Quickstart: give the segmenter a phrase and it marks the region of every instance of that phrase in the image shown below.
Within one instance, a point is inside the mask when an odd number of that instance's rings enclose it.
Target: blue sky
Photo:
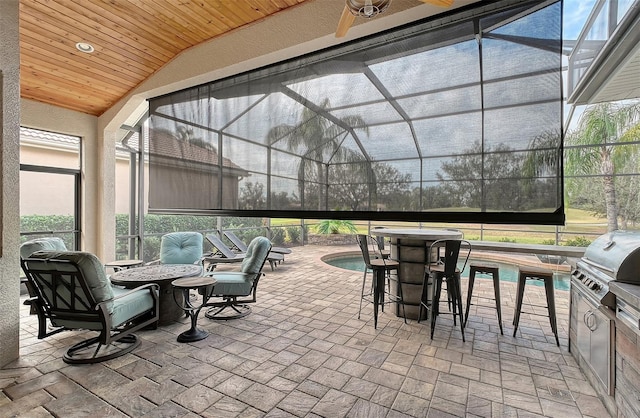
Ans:
[[[563,40],[576,40],[580,33],[586,21],[594,6],[596,0],[564,0],[563,9]],[[576,129],[579,122],[580,116],[584,110],[584,106],[577,106],[570,122],[569,127],[569,131]],[[565,104],[565,109],[564,118],[569,117],[569,106]],[[566,76],[564,81],[566,84]]]
[[[564,0],[563,19],[563,39],[574,40],[576,39],[595,3],[595,0]]]

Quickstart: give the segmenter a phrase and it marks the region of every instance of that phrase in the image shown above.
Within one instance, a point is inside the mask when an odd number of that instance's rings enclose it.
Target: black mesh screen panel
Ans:
[[[562,5],[560,1],[505,1],[479,2],[479,7],[461,9],[385,33],[150,100],[149,165],[149,211],[159,213],[197,213],[276,217],[505,223],[563,224],[561,38]]]

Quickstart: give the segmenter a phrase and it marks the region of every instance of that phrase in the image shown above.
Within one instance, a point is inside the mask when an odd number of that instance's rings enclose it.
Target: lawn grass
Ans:
[[[566,222],[564,226],[542,225],[489,225],[453,223],[449,224],[424,222],[378,221],[354,221],[359,233],[369,233],[369,227],[383,226],[389,228],[444,228],[453,228],[463,230],[466,239],[472,240],[499,241],[514,241],[518,243],[537,244],[555,241],[557,232],[561,244],[566,241],[578,237],[584,237],[591,241],[596,237],[606,232],[606,218],[597,217],[588,211],[577,209],[565,208]],[[271,218],[271,227],[293,227],[300,226],[300,219]],[[305,225],[311,226],[310,231],[313,232],[313,225],[317,224],[318,220],[305,220]]]

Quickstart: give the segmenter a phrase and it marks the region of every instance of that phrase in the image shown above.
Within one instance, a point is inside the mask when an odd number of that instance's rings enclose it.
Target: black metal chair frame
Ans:
[[[469,272],[467,296],[464,326],[466,326],[469,315],[470,307],[472,304],[472,300],[475,281],[477,274],[491,275],[491,278],[494,290],[494,298],[495,308],[497,313],[498,323],[501,335],[504,335],[502,321],[499,268],[497,264],[474,262],[470,264]]]
[[[451,297],[454,325],[456,325],[456,317],[459,317],[463,343],[465,342],[464,327],[464,312],[462,303],[460,275],[468,262],[471,250],[471,245],[469,241],[461,240],[442,239],[434,241],[430,246],[428,251],[429,257],[436,253],[438,258],[435,263],[427,263],[423,283],[422,293],[418,317],[418,323],[422,317],[423,309],[431,312],[431,329],[430,336],[432,340],[433,338],[436,323],[436,319],[439,314],[439,306],[442,287],[443,282],[445,282],[447,291]],[[457,267],[460,252],[464,249],[468,250],[462,268]],[[432,284],[434,285],[433,298],[429,301],[428,289],[430,284],[429,277],[433,278]],[[439,250],[444,246],[444,255],[440,256]]]
[[[516,300],[513,323],[514,327],[513,333],[513,337],[516,337],[523,305],[524,293],[527,281],[542,281],[544,286],[547,305],[539,305],[529,304],[530,307],[542,307],[547,309],[547,315],[542,314],[531,311],[527,314],[542,316],[548,316],[550,324],[557,346],[560,346],[558,334],[554,290],[553,275],[553,271],[548,269],[542,269],[527,267],[520,267],[518,276]]]
[[[256,295],[258,282],[261,277],[265,274],[259,271],[253,281],[253,285],[249,294],[244,296],[233,295],[217,295],[215,292],[210,294],[207,299],[212,298],[218,298],[222,299],[221,301],[211,302],[207,302],[203,307],[210,308],[205,312],[205,316],[210,319],[217,320],[223,320],[238,319],[246,316],[251,313],[251,307],[247,305],[257,301]],[[232,310],[232,314],[223,314],[223,312],[228,309]],[[239,297],[243,297],[246,299],[239,299]]]
[[[140,339],[133,333],[156,322],[159,316],[158,305],[158,284],[148,284],[138,287],[107,301],[97,303],[87,284],[87,281],[77,263],[67,260],[54,260],[25,258],[20,262],[35,295],[29,298],[30,303],[36,310],[38,317],[38,340],[66,330],[85,329],[81,327],[74,328],[58,327],[51,331],[47,331],[47,319],[55,326],[58,319],[96,324],[100,324],[99,334],[75,344],[67,349],[63,357],[64,362],[71,364],[82,364],[95,363],[112,359],[130,352],[140,345]],[[127,296],[142,289],[149,289],[154,301],[153,309],[135,317],[117,327],[113,327],[107,307],[108,303]],[[68,271],[60,271],[45,267],[52,262],[66,264]],[[69,292],[70,300],[60,297],[58,293],[62,289]],[[51,276],[51,281],[44,276]],[[46,268],[38,268],[39,264]],[[104,354],[100,354],[102,349]]]
[[[360,318],[363,300],[374,304],[374,328],[377,329],[378,311],[379,305],[384,313],[384,304],[396,303],[402,305],[404,322],[407,323],[406,318],[405,306],[402,291],[402,286],[399,280],[397,280],[397,286],[398,294],[396,295],[390,292],[390,281],[393,280],[389,272],[398,269],[399,263],[395,260],[384,257],[378,245],[378,241],[373,237],[367,235],[359,234],[356,238],[362,254],[365,265],[363,276],[359,306],[358,319]],[[369,292],[365,292],[366,282],[366,276],[370,270],[373,276]],[[369,241],[373,244],[372,247],[378,250],[375,259],[371,259],[369,247]]]

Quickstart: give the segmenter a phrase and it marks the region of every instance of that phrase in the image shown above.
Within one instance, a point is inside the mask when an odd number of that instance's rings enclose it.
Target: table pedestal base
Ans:
[[[202,340],[208,337],[209,333],[204,330],[196,328],[192,328],[188,330],[181,333],[177,338],[177,342],[193,342]]]
[[[186,343],[202,340],[208,337],[209,332],[197,328],[197,321],[200,311],[206,304],[209,298],[209,288],[215,284],[216,280],[210,277],[192,277],[174,280],[172,283],[174,290],[174,297],[180,294],[175,290],[182,290],[182,299],[181,303],[176,297],[175,303],[189,316],[191,324],[190,329],[180,334],[177,338],[177,342]],[[203,299],[201,305],[194,305],[191,300],[189,295],[190,289],[195,289],[200,291]]]

